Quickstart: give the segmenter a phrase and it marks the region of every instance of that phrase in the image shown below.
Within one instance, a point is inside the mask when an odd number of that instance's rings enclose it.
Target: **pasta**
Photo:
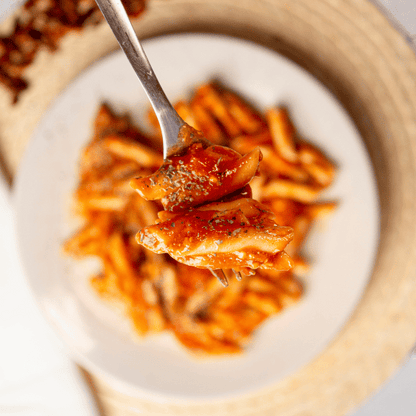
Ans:
[[[160,220],[156,224],[145,227],[138,233],[138,240],[143,246],[157,253],[167,253],[179,262],[196,267],[212,269],[229,269],[246,274],[252,274],[250,270],[261,268],[279,270],[289,270],[292,266],[291,259],[283,250],[293,238],[293,228],[278,226],[271,211],[265,210],[261,204],[250,198],[239,198],[232,201],[220,202],[205,205],[184,213],[159,215]]]
[[[299,279],[309,270],[308,261],[302,257],[301,249],[310,229],[316,221],[326,217],[336,208],[336,203],[320,201],[320,193],[331,184],[335,175],[335,167],[318,149],[299,140],[293,127],[270,128],[270,115],[262,116],[245,103],[240,97],[213,84],[205,84],[198,88],[190,101],[179,101],[175,107],[183,118],[212,142],[233,148],[227,154],[233,163],[241,159],[232,151],[251,155],[256,162],[247,178],[257,171],[259,157],[254,151],[259,145],[263,156],[260,174],[250,182],[251,190],[244,186],[240,194],[221,201],[208,203],[208,208],[198,208],[189,213],[196,222],[199,215],[212,222],[217,232],[231,232],[244,227],[237,222],[229,224],[238,209],[254,222],[267,221],[270,214],[282,228],[280,232],[282,254],[274,260],[284,268],[294,267],[289,271],[279,271],[274,268],[257,270],[256,274],[237,281],[230,270],[225,271],[231,284],[225,289],[208,270],[196,268],[177,262],[165,254],[157,254],[135,243],[136,231],[159,221],[163,228],[180,227],[175,218],[179,211],[164,210],[161,202],[147,201],[128,185],[132,177],[150,177],[156,173],[161,164],[160,133],[153,113],[149,111],[149,120],[155,130],[154,137],[146,137],[125,117],[114,115],[108,106],[102,105],[95,120],[93,138],[83,151],[80,160],[79,182],[75,195],[75,207],[85,224],[64,243],[65,253],[77,257],[94,256],[100,259],[102,267],[100,273],[91,277],[91,284],[100,297],[113,304],[122,305],[137,334],[143,336],[168,330],[189,351],[202,354],[232,354],[242,352],[250,341],[259,325],[269,317],[280,313],[301,299],[304,287]],[[221,246],[215,238],[206,248],[221,258]],[[163,200],[163,189],[154,188],[150,192],[156,192],[167,207],[175,205],[169,199]],[[289,116],[277,118],[280,123],[290,123]],[[288,132],[284,140],[276,138],[283,131]],[[261,209],[257,210],[253,198],[260,202]],[[229,225],[221,230],[222,220]],[[286,240],[294,237],[286,247]],[[286,145],[290,151],[281,151]]]
[[[229,148],[208,143],[198,132],[186,124],[181,129],[179,137],[185,148],[166,159],[156,173],[146,177],[139,177],[132,180],[131,185],[145,200],[160,200],[166,212],[160,214],[156,224],[145,227],[137,234],[138,243],[157,253],[167,253],[178,261],[191,266],[213,270],[224,269],[232,269],[238,277],[258,268],[281,270],[288,270],[291,266],[291,261],[283,250],[293,237],[293,230],[289,227],[281,227],[275,222],[273,213],[249,196],[251,189],[248,184],[254,176],[258,175],[262,153],[258,147],[244,156]],[[227,287],[228,282],[218,275],[221,282]]]

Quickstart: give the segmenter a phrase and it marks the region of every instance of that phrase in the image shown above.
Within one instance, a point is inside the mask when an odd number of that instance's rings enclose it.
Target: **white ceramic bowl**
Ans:
[[[372,168],[364,146],[350,118],[330,92],[306,72],[282,56],[251,43],[224,36],[200,35],[175,35],[144,41],[144,48],[170,100],[186,97],[195,85],[216,78],[252,102],[261,110],[277,104],[286,104],[301,136],[322,148],[338,165],[337,179],[326,196],[340,203],[337,212],[321,227],[317,227],[309,238],[305,252],[312,261],[312,269],[305,281],[305,297],[299,304],[264,324],[243,356],[198,360],[192,357],[178,345],[170,335],[149,337],[140,342],[133,337],[129,322],[99,300],[88,285],[89,273],[98,265],[94,262],[76,262],[61,255],[61,244],[74,228],[75,223],[69,212],[71,193],[76,185],[77,163],[81,150],[91,136],[91,122],[101,101],[106,101],[119,111],[129,110],[137,122],[143,123],[143,115],[149,104],[124,55],[116,53],[100,61],[79,76],[54,102],[38,127],[24,155],[16,181],[16,201],[17,231],[22,258],[30,285],[46,317],[58,333],[71,355],[86,368],[105,377],[131,393],[161,400],[204,399],[231,397],[271,385],[306,364],[324,349],[345,323],[359,300],[369,279],[378,244],[378,200]]]

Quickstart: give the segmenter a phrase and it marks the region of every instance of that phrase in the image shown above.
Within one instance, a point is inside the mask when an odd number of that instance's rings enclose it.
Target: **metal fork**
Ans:
[[[114,34],[120,46],[126,55],[138,77],[157,116],[161,128],[163,139],[163,156],[165,159],[181,144],[178,138],[180,129],[186,124],[178,114],[166,96],[153,70],[132,26],[121,0],[96,0],[96,2]],[[211,273],[222,283],[224,287],[228,286],[228,282],[223,270],[214,270],[210,269]],[[242,280],[239,272],[234,272],[238,280]]]

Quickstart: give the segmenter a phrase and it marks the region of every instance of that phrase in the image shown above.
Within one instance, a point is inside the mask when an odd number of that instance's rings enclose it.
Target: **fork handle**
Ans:
[[[96,2],[114,34],[120,46],[125,53],[138,77],[155,112],[159,122],[162,132],[164,144],[164,157],[166,158],[169,153],[169,149],[173,148],[177,145],[177,141],[179,130],[185,123],[179,116],[166,96],[153,70],[132,26],[121,0],[96,0]]]

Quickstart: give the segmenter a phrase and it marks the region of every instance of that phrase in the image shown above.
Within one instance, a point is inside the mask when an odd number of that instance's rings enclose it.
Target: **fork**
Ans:
[[[125,53],[141,83],[158,119],[161,128],[163,140],[163,157],[165,159],[174,153],[182,144],[179,139],[179,131],[186,124],[178,114],[168,99],[161,86],[153,70],[132,26],[121,0],[96,0],[97,4],[113,32],[121,48]],[[217,270],[209,269],[214,276],[219,280],[224,287],[228,286],[228,281],[223,270]],[[237,279],[241,281],[241,273],[233,271]]]

